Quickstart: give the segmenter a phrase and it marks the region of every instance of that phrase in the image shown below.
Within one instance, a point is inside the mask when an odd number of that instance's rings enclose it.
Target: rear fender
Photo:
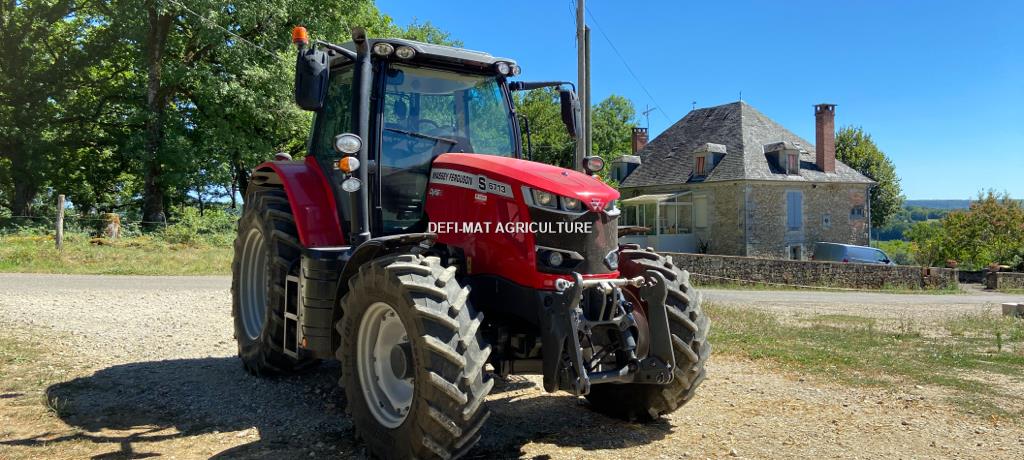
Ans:
[[[278,161],[266,162],[255,168],[251,182],[256,185],[278,185],[285,189],[294,217],[299,239],[303,247],[333,247],[346,245],[332,189],[323,172],[312,157],[308,157],[303,161]]]

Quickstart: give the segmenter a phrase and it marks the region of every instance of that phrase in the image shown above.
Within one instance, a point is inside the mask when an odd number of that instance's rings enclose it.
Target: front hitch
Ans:
[[[545,305],[541,319],[544,386],[546,391],[551,392],[562,389],[576,395],[587,395],[592,384],[617,383],[637,383],[666,384],[672,381],[675,362],[666,308],[667,288],[666,280],[660,272],[648,271],[645,275],[632,278],[584,280],[580,274],[572,273],[574,281],[560,280],[556,281],[556,289],[565,295],[555,297],[550,305]],[[581,333],[588,335],[593,328],[608,327],[624,332],[635,327],[636,323],[629,312],[604,321],[592,321],[585,318],[579,305],[585,290],[596,289],[604,295],[621,297],[617,291],[628,286],[639,288],[640,298],[645,301],[650,337],[650,349],[646,357],[639,358],[630,352],[631,359],[624,365],[616,369],[588,372],[580,343]]]

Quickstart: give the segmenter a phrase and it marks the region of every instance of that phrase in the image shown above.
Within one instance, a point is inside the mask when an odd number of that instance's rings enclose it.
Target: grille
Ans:
[[[575,252],[584,257],[582,261],[562,269],[558,269],[545,266],[538,260],[538,269],[545,272],[556,273],[568,273],[574,271],[584,274],[600,274],[612,272],[604,263],[605,256],[617,247],[617,217],[610,217],[607,213],[589,211],[580,215],[572,215],[559,212],[555,212],[534,207],[530,209],[530,217],[535,222],[568,222],[591,223],[591,233],[538,233],[534,235],[537,245],[560,250]]]

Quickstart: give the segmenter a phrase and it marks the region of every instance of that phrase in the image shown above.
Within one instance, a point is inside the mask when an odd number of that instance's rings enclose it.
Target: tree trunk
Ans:
[[[11,211],[13,216],[32,216],[31,205],[38,191],[39,188],[23,179],[14,178],[14,195],[11,201]]]
[[[230,189],[231,209],[237,209],[237,204],[236,195],[238,192],[238,180],[237,173],[233,172],[231,184]]]
[[[249,182],[250,176],[250,172],[243,166],[241,159],[235,158],[234,165],[235,173],[239,191],[244,200]]]
[[[10,161],[10,175],[14,186],[10,204],[12,216],[32,216],[31,204],[39,190],[38,171],[33,171],[33,166],[31,159],[32,152],[28,152],[21,143],[15,143],[7,148],[14,154],[8,157]]]
[[[143,209],[144,228],[152,229],[160,222],[165,222],[164,203],[164,189],[161,179],[162,172],[161,155],[164,139],[163,124],[168,95],[162,84],[162,59],[172,17],[161,10],[156,0],[147,0],[147,9],[149,26],[145,50],[148,69],[147,102],[148,117],[146,121],[145,140],[145,159]]]

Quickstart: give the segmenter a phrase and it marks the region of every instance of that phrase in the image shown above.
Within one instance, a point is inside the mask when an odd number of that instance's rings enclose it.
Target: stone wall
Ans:
[[[809,261],[801,261],[759,258],[695,254],[665,253],[672,257],[676,265],[689,271],[698,283],[727,283],[731,281],[718,278],[728,278],[761,283],[775,283],[795,285],[863,289],[884,289],[889,288],[912,289],[953,289],[959,287],[957,271],[953,269],[910,266],[895,266]]]
[[[808,259],[813,252],[814,243],[822,241],[860,245],[868,245],[867,187],[862,184],[812,184],[796,182],[791,183],[755,183],[746,186],[746,224],[747,246],[746,255],[756,257],[789,258],[786,246],[801,246],[803,259]],[[786,194],[790,191],[802,192],[802,224],[799,230],[789,230],[787,223],[787,203]],[[855,217],[851,215],[852,208],[860,206],[865,210],[863,217]]]
[[[994,273],[989,273],[986,277],[986,285],[989,289],[1010,290],[1024,290],[1024,273],[1004,272],[996,272]]]
[[[744,250],[742,213],[743,197],[742,185],[738,183],[709,183],[692,189],[694,196],[706,195],[708,199],[708,228],[696,228],[694,232],[699,244],[704,241],[708,246],[708,252],[714,254],[742,254]]]

